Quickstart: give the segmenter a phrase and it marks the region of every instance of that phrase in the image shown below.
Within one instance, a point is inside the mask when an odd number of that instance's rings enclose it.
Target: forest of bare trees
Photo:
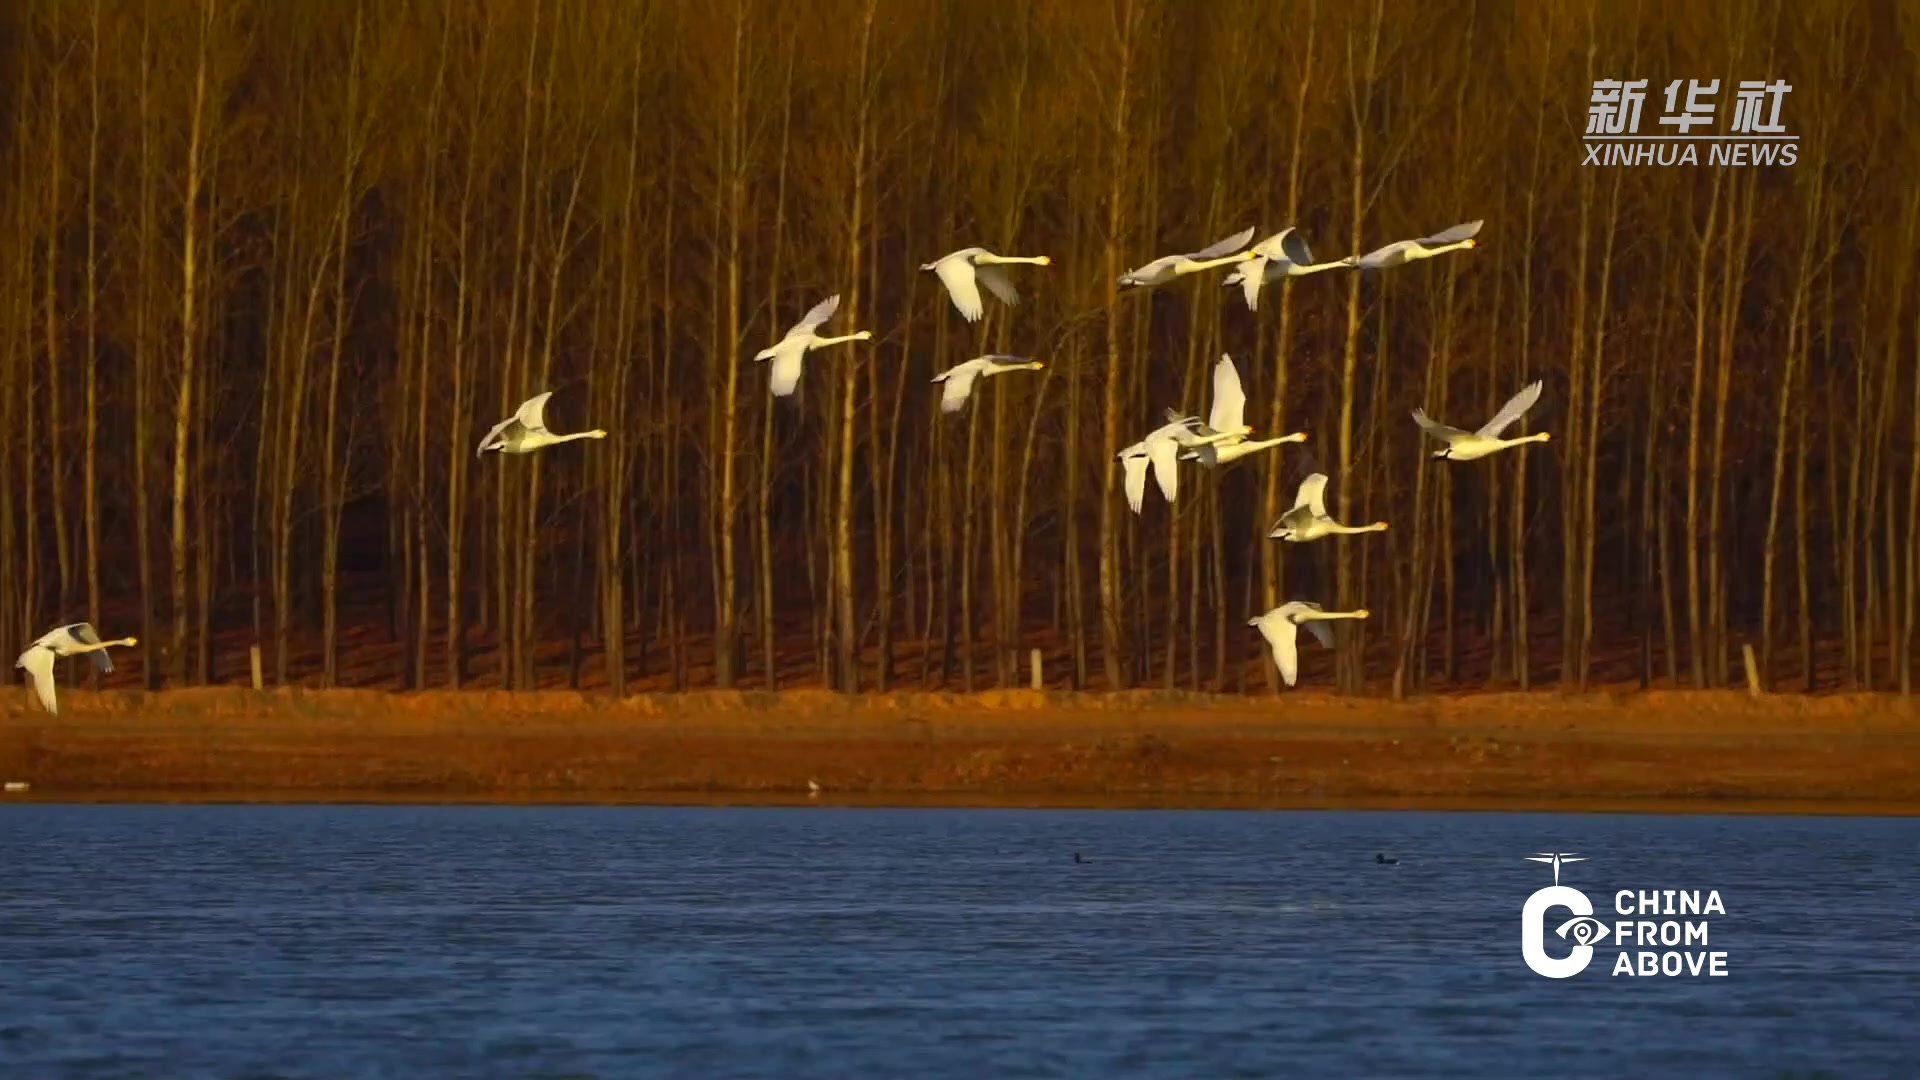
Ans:
[[[1266,690],[1275,680],[1245,619],[1291,597],[1372,609],[1332,653],[1308,649],[1304,682],[1384,690],[1737,684],[1747,643],[1770,687],[1912,689],[1920,642],[1920,195],[1920,11],[1866,0],[1638,2],[1235,0],[620,0],[19,0],[1,17],[0,366],[0,654],[71,619],[142,639],[117,678],[154,687],[244,681],[257,643],[269,685],[954,688],[1025,684],[1028,650],[1044,649],[1052,686]],[[1594,79],[1648,78],[1647,131],[1671,78],[1787,80],[1782,122],[1801,139],[1793,167],[1583,167],[1581,143]],[[1271,288],[1256,314],[1214,272],[1135,294],[1115,286],[1125,269],[1238,231],[1298,225],[1324,260],[1484,217],[1478,248],[1374,276],[1335,270]],[[1257,432],[1313,437],[1212,472],[1188,466],[1180,502],[1127,512],[1113,455],[1174,407],[1203,410],[1210,364],[1224,351],[1237,359]],[[1468,463],[1436,461],[1408,411],[1482,418],[1534,377],[1547,391],[1523,423],[1554,441]],[[968,325],[920,264],[970,244],[1053,259],[1019,278],[1025,301]],[[843,295],[834,333],[871,327],[874,340],[813,355],[796,397],[773,400],[753,354],[828,293]],[[1342,520],[1390,520],[1387,533],[1290,546],[1264,538],[1301,476],[1318,468]],[[608,428],[611,437],[520,456],[474,455],[481,433],[544,388],[555,429]],[[943,417],[931,375],[982,351],[1035,356],[1045,370],[977,386],[967,413]]]

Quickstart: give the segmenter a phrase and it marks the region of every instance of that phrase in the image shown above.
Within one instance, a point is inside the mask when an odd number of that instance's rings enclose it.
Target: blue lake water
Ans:
[[[39,1078],[855,1077],[1604,1076],[1920,1076],[1920,824],[1911,819],[1486,813],[443,807],[224,807],[0,805],[0,1078]],[[1560,872],[1612,924],[1615,889],[1718,889],[1726,914],[1706,915],[1710,949],[1726,952],[1726,978],[1611,975],[1616,950],[1604,941],[1585,972],[1558,981],[1532,973],[1521,958],[1521,905],[1554,871],[1523,856],[1555,850],[1586,856]],[[1569,953],[1551,929],[1571,912],[1555,909],[1546,933],[1549,954]]]

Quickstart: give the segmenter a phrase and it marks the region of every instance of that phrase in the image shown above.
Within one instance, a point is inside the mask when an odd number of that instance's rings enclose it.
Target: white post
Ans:
[[[1746,678],[1750,695],[1757,697],[1762,695],[1763,691],[1753,650],[1750,644],[1743,643],[1742,648],[1743,660]]]
[[[1037,691],[1044,689],[1043,661],[1042,652],[1038,647],[1030,650],[1030,688]]]
[[[261,651],[257,643],[249,646],[249,653],[252,687],[256,690],[262,689],[263,683]]]

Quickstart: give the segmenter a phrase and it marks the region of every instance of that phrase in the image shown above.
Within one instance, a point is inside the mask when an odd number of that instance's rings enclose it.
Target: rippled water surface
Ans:
[[[0,806],[0,1078],[248,1078],[1050,1076],[1920,1076],[1920,825],[1910,819],[1317,812],[571,808],[33,806]],[[1612,922],[1616,888],[1719,889],[1727,914],[1708,916],[1709,946],[1727,952],[1727,978],[1633,978],[1609,974],[1617,949],[1603,945],[1582,974],[1556,981],[1531,973],[1520,957],[1520,907],[1554,872],[1523,857],[1554,850],[1588,857],[1561,870]]]

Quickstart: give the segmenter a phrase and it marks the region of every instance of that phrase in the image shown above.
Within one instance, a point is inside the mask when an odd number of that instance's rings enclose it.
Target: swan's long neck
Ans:
[[[811,344],[812,349],[860,340],[866,340],[870,335],[866,332],[856,332],[856,333],[844,336],[826,337],[815,337]]]
[[[1329,270],[1349,267],[1351,264],[1345,260],[1335,260],[1337,261],[1306,265],[1292,264],[1287,275],[1297,277]]]
[[[1219,258],[1206,260],[1183,259],[1178,266],[1182,271],[1190,273],[1230,264],[1245,262],[1254,257],[1250,252],[1241,252]]]
[[[1050,264],[1050,256],[1021,257],[986,254],[977,257],[975,261],[982,264],[1024,264],[1045,266]]]
[[[134,638],[127,638],[103,641],[96,644],[78,643],[70,647],[69,652],[74,653],[86,653],[100,651],[112,646],[134,646],[138,640]]]
[[[1550,440],[1550,432],[1542,432],[1510,439],[1500,439],[1500,446],[1507,447],[1536,442],[1546,442]]]
[[[1366,619],[1370,617],[1370,612],[1366,609],[1358,609],[1353,611],[1308,611],[1296,615],[1296,622]]]
[[[1427,258],[1451,251],[1467,249],[1473,247],[1474,243],[1472,239],[1468,239],[1448,244],[1441,245],[1430,248],[1417,248],[1418,257]]]
[[[558,443],[584,439],[605,439],[608,433],[600,428],[592,430],[555,436],[553,442]]]
[[[1389,528],[1387,522],[1376,522],[1362,526],[1350,526],[1335,522],[1330,522],[1327,527],[1330,532],[1345,534],[1354,534],[1378,531],[1385,531]]]

